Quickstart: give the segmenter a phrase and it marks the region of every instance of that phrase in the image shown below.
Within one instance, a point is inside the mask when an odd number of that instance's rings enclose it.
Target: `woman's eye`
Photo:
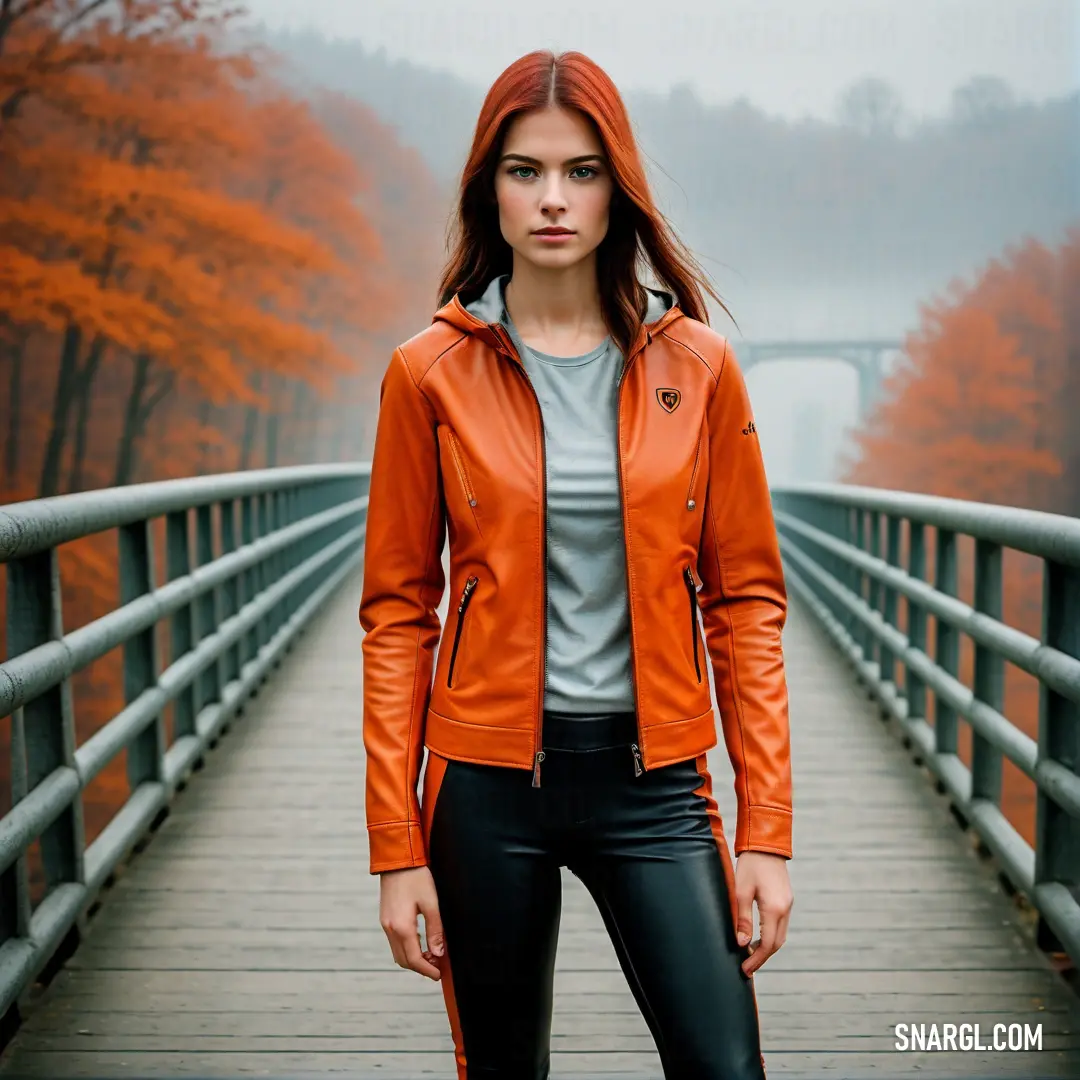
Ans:
[[[588,166],[579,166],[571,171],[576,173],[584,171],[587,174],[595,174],[596,170],[592,167]]]
[[[523,165],[521,166],[514,167],[510,169],[511,175],[521,176],[522,171],[528,171],[532,170],[532,167]]]

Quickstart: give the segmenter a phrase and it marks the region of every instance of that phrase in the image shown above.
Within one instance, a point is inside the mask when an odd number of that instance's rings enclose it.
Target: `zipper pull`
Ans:
[[[467,602],[469,597],[478,583],[478,577],[472,576],[467,581],[463,591],[461,599],[458,606],[458,614],[461,614]]]
[[[536,753],[532,781],[532,787],[536,788],[540,788],[540,766],[546,755],[542,749]]]
[[[634,743],[631,748],[634,759],[635,772],[635,776],[641,776],[643,772],[641,757],[638,745]]]

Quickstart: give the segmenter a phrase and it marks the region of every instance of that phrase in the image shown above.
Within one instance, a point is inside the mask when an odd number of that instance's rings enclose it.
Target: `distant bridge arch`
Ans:
[[[858,419],[860,423],[869,415],[881,394],[886,354],[898,352],[904,347],[902,341],[890,339],[799,339],[786,341],[750,341],[735,345],[735,352],[744,374],[765,363],[786,360],[806,360],[817,359],[838,361],[849,365],[855,370],[858,380]]]

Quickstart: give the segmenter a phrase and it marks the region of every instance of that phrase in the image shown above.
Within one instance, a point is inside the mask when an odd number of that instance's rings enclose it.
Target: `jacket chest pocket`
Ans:
[[[699,430],[686,497],[686,508],[691,511],[696,510],[698,500],[697,495],[698,481],[702,471],[702,457],[705,451],[705,427],[703,423]]]
[[[453,484],[470,511],[478,533],[482,534],[480,519],[479,501],[473,475],[465,452],[460,440],[451,427],[447,425],[439,425],[438,432],[444,476],[444,485]]]

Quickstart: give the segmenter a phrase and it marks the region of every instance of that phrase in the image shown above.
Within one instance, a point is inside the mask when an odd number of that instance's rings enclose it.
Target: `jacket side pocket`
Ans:
[[[683,574],[688,594],[691,628],[691,642],[694,664],[698,683],[702,681],[702,676],[698,645],[699,630],[698,621],[698,607],[696,591],[696,585],[692,568],[686,565]]]
[[[447,686],[452,687],[453,674],[456,665],[461,638],[467,611],[478,582],[477,576],[470,576],[465,585],[457,609],[457,619],[453,644],[447,674]]]

